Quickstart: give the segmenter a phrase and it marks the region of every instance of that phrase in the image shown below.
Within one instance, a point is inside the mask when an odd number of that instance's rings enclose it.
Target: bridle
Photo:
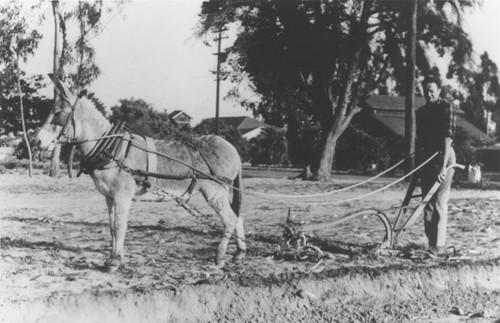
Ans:
[[[62,96],[59,98],[61,98],[67,102],[71,105],[71,112],[66,112],[62,111],[57,113],[62,113],[66,114],[65,119],[64,121],[60,120],[62,118],[58,118],[58,120],[56,120],[52,119],[52,123],[63,127],[59,133],[56,139],[57,143],[64,134],[65,137],[65,133],[71,121],[73,128],[74,135],[76,135],[76,124],[74,118],[74,114],[76,106],[79,100],[79,96],[77,96],[75,101],[72,105],[71,103],[67,97],[68,96]]]

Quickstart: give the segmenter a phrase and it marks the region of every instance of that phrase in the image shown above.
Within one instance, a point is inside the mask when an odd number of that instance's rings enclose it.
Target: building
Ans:
[[[369,98],[361,104],[364,109],[356,117],[353,121],[361,123],[366,130],[371,134],[380,135],[388,135],[395,134],[404,137],[405,125],[405,97],[399,96],[376,95]],[[490,145],[495,144],[495,140],[466,120],[464,111],[458,109],[456,112],[456,126],[463,129],[473,140],[474,145],[478,147],[485,145]],[[425,104],[425,99],[421,97],[415,97],[415,106],[417,110]]]
[[[403,139],[405,127],[405,97],[399,96],[374,95],[361,104],[363,110],[353,119],[353,123],[359,124],[364,131],[373,136],[382,137],[398,136]],[[500,147],[495,140],[471,123],[466,120],[464,111],[457,109],[456,114],[456,126],[464,131],[471,140],[471,144],[476,148],[476,158],[485,171],[500,171]],[[425,104],[425,99],[421,97],[415,97],[415,106],[417,110]]]
[[[186,126],[191,127],[191,123],[192,117],[183,111],[181,110],[176,110],[169,114],[169,117],[173,124],[177,126]]]
[[[273,126],[262,122],[256,119],[250,117],[244,116],[240,116],[238,117],[219,117],[219,123],[237,129],[241,134],[244,139],[249,140],[256,137],[261,133],[263,129],[268,128],[280,129]]]

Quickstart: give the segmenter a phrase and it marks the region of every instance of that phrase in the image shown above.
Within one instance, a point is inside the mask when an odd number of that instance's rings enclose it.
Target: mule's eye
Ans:
[[[57,125],[64,126],[66,123],[68,116],[69,118],[69,113],[62,111],[60,111],[55,114],[52,120],[52,123]]]

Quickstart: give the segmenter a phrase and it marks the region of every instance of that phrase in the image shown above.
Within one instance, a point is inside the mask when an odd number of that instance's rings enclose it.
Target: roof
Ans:
[[[371,107],[376,110],[383,111],[404,111],[405,103],[405,97],[403,96],[374,95],[369,97],[365,102],[367,104]],[[424,105],[425,105],[426,101],[423,97],[415,97],[415,105],[417,109]]]
[[[169,114],[169,118],[174,119],[178,117],[179,115],[184,114],[189,118],[192,119],[192,117],[188,114],[185,112],[181,110],[174,110],[173,112]]]
[[[365,101],[365,104],[373,109],[372,116],[383,125],[399,136],[404,136],[405,125],[404,124],[404,117],[405,97],[399,96],[375,95],[377,96],[372,96]],[[490,144],[495,143],[495,140],[488,136],[484,132],[462,117],[464,111],[460,110],[457,112],[458,116],[456,122],[458,127],[462,128],[468,134],[478,141],[482,143]],[[425,104],[425,100],[421,97],[415,97],[415,105],[417,110]]]
[[[269,128],[275,128],[274,126],[264,123],[256,119],[245,116],[241,116],[237,117],[219,117],[219,122],[228,126],[233,127],[239,131],[243,134],[260,127]]]

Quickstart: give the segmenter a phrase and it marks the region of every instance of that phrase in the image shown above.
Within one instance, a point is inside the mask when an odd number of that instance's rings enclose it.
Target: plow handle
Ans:
[[[408,218],[404,224],[395,232],[394,238],[396,239],[402,231],[404,231],[405,227],[409,226],[413,223],[423,210],[434,194],[443,182],[436,181],[427,194],[422,200],[418,206],[414,211]],[[453,168],[457,168],[462,170],[465,169],[465,166],[460,164],[452,164],[446,168],[446,172]]]

